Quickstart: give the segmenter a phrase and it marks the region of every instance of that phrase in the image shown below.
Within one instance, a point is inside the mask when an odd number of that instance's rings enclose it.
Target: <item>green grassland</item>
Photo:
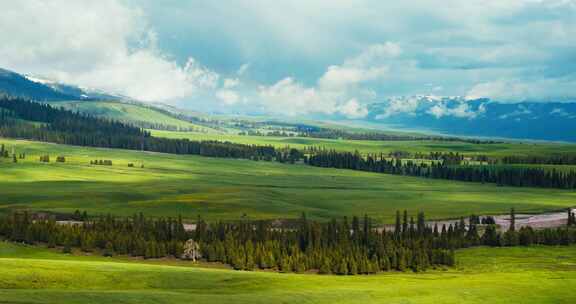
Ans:
[[[514,155],[520,156],[527,155],[547,155],[555,153],[576,153],[576,144],[552,143],[513,142],[492,144],[475,144],[466,142],[450,141],[428,141],[424,140],[412,141],[379,141],[357,140],[327,139],[300,137],[247,136],[247,135],[182,132],[152,130],[153,136],[171,138],[187,138],[193,140],[217,140],[248,144],[267,145],[278,147],[288,146],[300,149],[311,146],[323,147],[340,151],[359,151],[365,153],[387,153],[397,151],[402,151],[426,153],[433,152],[456,152],[467,155],[509,156]]]
[[[116,120],[128,123],[134,123],[145,122],[158,124],[185,129],[193,129],[202,132],[220,133],[217,130],[178,119],[151,107],[147,107],[142,105],[124,103],[113,101],[60,101],[50,103],[54,106],[61,107],[70,110],[89,114],[96,117]]]
[[[129,215],[141,211],[150,216],[174,216],[181,214],[188,219],[194,219],[199,215],[210,220],[233,220],[242,218],[296,218],[304,211],[312,219],[327,219],[335,217],[367,214],[380,222],[392,222],[395,211],[406,209],[412,213],[422,210],[431,218],[454,218],[471,214],[502,214],[514,206],[518,212],[538,212],[556,210],[576,205],[576,193],[572,191],[547,189],[500,187],[494,185],[437,180],[354,171],[255,161],[211,158],[205,157],[79,147],[16,140],[0,139],[8,149],[27,153],[27,159],[12,164],[11,159],[0,159],[0,213],[23,208],[72,214],[77,209],[86,210],[92,214],[111,213],[119,215]],[[89,165],[92,159],[111,159],[114,166]],[[38,155],[51,154],[52,163],[39,163]],[[66,163],[53,162],[57,155],[66,156]],[[136,167],[128,168],[128,162],[134,163]]]
[[[391,273],[363,276],[331,276],[308,274],[283,274],[271,272],[248,272],[223,269],[205,268],[182,262],[133,260],[128,258],[108,258],[93,256],[77,256],[60,254],[46,249],[0,242],[0,303],[223,303],[572,303],[576,302],[576,247],[552,247],[476,248],[457,251],[457,266],[453,268],[431,270],[425,273]]]
[[[214,122],[221,122],[221,127],[215,128],[193,123],[179,119],[154,108],[138,104],[132,104],[116,101],[60,101],[50,103],[53,105],[103,118],[117,120],[130,123],[146,122],[186,129],[193,129],[195,132],[185,132],[150,130],[154,136],[172,138],[187,138],[195,140],[220,140],[247,144],[270,145],[278,147],[290,146],[296,148],[302,148],[310,146],[320,146],[341,151],[360,151],[364,153],[386,153],[396,151],[403,151],[427,153],[432,152],[457,152],[472,155],[479,154],[493,156],[526,155],[547,155],[551,153],[576,153],[576,145],[559,143],[544,143],[513,141],[505,143],[491,144],[477,144],[453,141],[378,141],[327,139],[295,137],[251,136],[237,135],[242,129],[234,129],[233,117],[213,116]],[[334,123],[312,122],[306,121],[307,124],[322,126],[330,128],[342,129],[351,132],[367,132],[376,130],[356,127],[339,125]],[[261,117],[235,117],[244,121],[251,122],[275,121]],[[417,135],[416,133],[385,131],[389,134]]]

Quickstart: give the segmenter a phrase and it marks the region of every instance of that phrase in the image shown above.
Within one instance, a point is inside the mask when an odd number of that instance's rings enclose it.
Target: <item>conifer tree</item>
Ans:
[[[65,241],[62,250],[63,253],[68,254],[72,253],[72,241],[68,236]]]
[[[397,240],[398,240],[401,234],[401,217],[400,212],[398,209],[396,212],[396,217],[394,233]]]
[[[112,243],[113,242],[107,241],[105,247],[103,251],[103,256],[108,257],[109,257],[113,256],[114,250]]]
[[[516,230],[515,223],[516,223],[515,210],[514,208],[511,208],[510,213],[510,225],[509,230],[514,231]]]
[[[345,259],[341,259],[340,264],[339,262],[338,270],[335,272],[339,275],[344,275],[348,274],[348,267],[347,263]]]

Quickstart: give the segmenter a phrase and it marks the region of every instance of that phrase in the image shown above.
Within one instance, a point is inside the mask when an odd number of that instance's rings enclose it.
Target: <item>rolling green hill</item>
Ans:
[[[158,109],[140,104],[132,104],[114,101],[60,101],[50,103],[51,105],[92,115],[97,117],[116,120],[141,126],[151,128],[155,125],[161,126],[165,128],[192,130],[198,132],[208,132],[221,133],[215,129],[185,121],[172,116]]]
[[[472,214],[502,214],[514,206],[518,212],[537,212],[561,209],[576,204],[576,193],[572,191],[547,189],[500,187],[494,185],[436,180],[354,171],[311,167],[270,162],[214,158],[108,149],[88,148],[15,140],[0,139],[7,149],[26,154],[26,159],[15,163],[8,159],[0,159],[0,212],[23,208],[56,212],[71,213],[78,209],[87,210],[90,214],[109,213],[128,215],[141,211],[148,215],[161,216],[175,216],[180,214],[189,219],[194,219],[199,215],[210,220],[233,220],[241,218],[296,218],[304,211],[313,219],[328,219],[336,217],[367,214],[380,222],[392,222],[395,210],[406,209],[413,214],[422,209],[429,218],[455,218]],[[112,159],[113,166],[89,165],[90,159]],[[50,154],[52,163],[39,163],[39,155]],[[55,163],[54,159],[59,155],[66,156],[66,163]],[[127,166],[128,162],[135,163],[134,169]]]
[[[576,247],[546,247],[476,248],[457,251],[458,264],[455,268],[432,270],[425,273],[392,273],[364,276],[329,276],[305,274],[284,274],[265,272],[250,272],[198,267],[190,263],[165,260],[142,260],[123,257],[107,258],[96,256],[82,256],[66,255],[40,248],[0,242],[0,303],[246,303],[496,303],[574,303],[576,299],[573,289],[576,284]]]

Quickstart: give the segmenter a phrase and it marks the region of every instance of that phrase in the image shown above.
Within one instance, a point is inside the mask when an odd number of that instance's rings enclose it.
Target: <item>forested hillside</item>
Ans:
[[[42,104],[19,98],[2,97],[0,101],[0,106],[3,110],[0,122],[0,136],[15,138],[31,139],[62,144],[149,151],[182,154],[192,154],[219,157],[248,158],[267,158],[272,159],[275,155],[275,149],[271,147],[265,147],[210,141],[192,141],[151,137],[149,132],[133,126],[111,120],[101,119],[61,109],[56,109],[48,105]]]
[[[446,154],[437,162],[422,162],[402,161],[402,155],[393,156],[393,160],[384,155],[363,155],[359,153],[341,152],[319,148],[300,150],[288,147],[278,148],[271,146],[241,144],[211,140],[199,141],[153,137],[148,131],[128,124],[106,119],[97,118],[67,110],[54,108],[49,105],[36,103],[25,99],[4,97],[0,101],[0,136],[44,141],[63,144],[148,151],[170,153],[284,162],[292,163],[301,162],[315,166],[328,167],[432,178],[484,183],[494,183],[501,185],[524,187],[536,187],[570,189],[576,188],[576,173],[572,170],[560,170],[543,168],[488,166],[484,165],[472,166],[463,162],[464,156],[457,154]],[[527,162],[508,156],[503,163]],[[549,160],[538,159],[536,163],[557,162],[558,155]],[[561,159],[573,159],[568,156]]]

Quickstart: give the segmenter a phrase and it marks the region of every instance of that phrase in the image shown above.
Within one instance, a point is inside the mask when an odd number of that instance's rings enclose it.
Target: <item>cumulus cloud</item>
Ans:
[[[345,90],[348,86],[352,86],[367,81],[375,80],[385,75],[387,71],[387,67],[362,68],[358,67],[338,66],[329,66],[327,71],[325,73],[319,80],[319,84],[323,89],[334,90]]]
[[[402,51],[399,45],[391,42],[384,42],[386,43],[370,45],[356,56],[346,59],[342,65],[331,65],[318,81],[319,86],[324,89],[331,90],[345,90],[352,86],[365,82],[373,81],[384,77],[389,71],[389,60],[400,55]]]
[[[229,105],[233,105],[237,103],[240,99],[239,95],[236,91],[224,89],[222,90],[218,90],[215,95],[218,99],[222,101],[226,104]]]
[[[224,88],[229,89],[236,87],[239,85],[240,81],[238,78],[228,78],[224,79]]]
[[[540,79],[515,79],[490,81],[477,84],[472,87],[466,95],[467,99],[486,98],[490,98],[502,102],[540,101],[538,102],[558,101],[571,100],[576,94],[576,74],[567,77]]]
[[[344,104],[340,105],[337,110],[338,110],[338,112],[350,118],[361,118],[365,117],[368,113],[368,111],[365,105],[361,105],[354,97]]]
[[[420,102],[420,98],[416,96],[409,97],[397,97],[391,98],[388,102],[386,107],[384,110],[383,114],[378,115],[376,118],[381,119],[389,117],[398,114],[404,113],[413,115],[416,111]]]
[[[0,36],[3,42],[0,46],[0,65],[21,72],[36,74],[51,78],[58,81],[101,89],[147,101],[170,101],[192,95],[201,90],[215,88],[219,75],[190,58],[182,66],[159,50],[157,46],[157,36],[147,23],[143,11],[125,5],[121,2],[113,0],[91,1],[67,1],[61,0],[47,1],[25,0],[23,1],[0,1],[0,10],[2,14],[0,21]]]
[[[270,86],[261,86],[259,89],[259,95],[265,108],[275,113],[283,113],[289,115],[299,115],[313,112],[328,113],[332,113],[333,109],[330,99],[323,99],[319,94],[315,88],[308,88],[297,82],[292,77],[287,77]]]
[[[399,55],[402,49],[396,44],[387,42],[382,44],[371,45],[357,55],[347,59],[342,64],[329,66],[318,80],[315,87],[307,87],[297,82],[291,77],[285,78],[271,86],[261,86],[259,94],[262,102],[265,107],[279,113],[287,113],[291,115],[311,113],[318,113],[331,114],[338,113],[350,118],[358,118],[365,117],[368,113],[366,106],[359,100],[359,96],[371,98],[375,98],[375,92],[368,88],[362,87],[367,83],[373,82],[384,78],[387,74],[389,69],[385,60]]]
[[[384,42],[386,43],[372,45],[367,48],[357,56],[346,60],[345,65],[358,66],[367,66],[374,65],[380,63],[386,64],[386,61],[395,58],[399,57],[402,53],[402,49],[399,44],[392,42]]]

